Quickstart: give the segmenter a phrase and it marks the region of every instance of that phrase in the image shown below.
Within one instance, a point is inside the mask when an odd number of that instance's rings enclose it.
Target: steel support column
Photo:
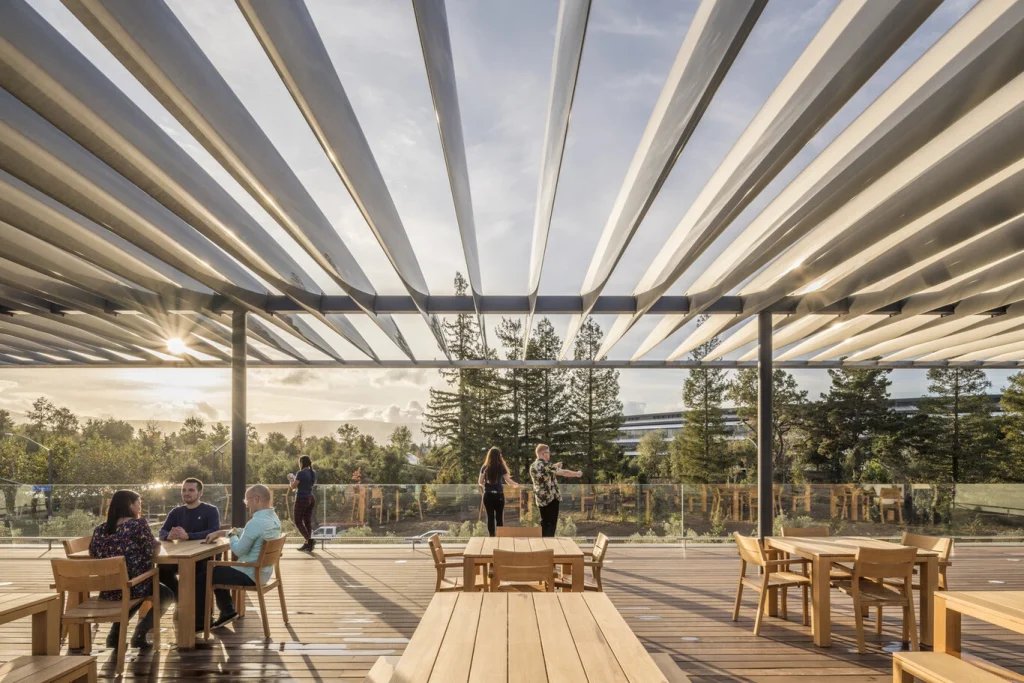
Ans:
[[[232,383],[231,468],[231,522],[233,527],[244,527],[247,518],[244,497],[247,481],[247,425],[246,392],[247,338],[247,311],[233,311],[232,318],[232,355],[231,378]]]
[[[768,311],[763,311],[758,314],[758,396],[757,419],[758,491],[758,536],[762,539],[773,534],[773,438],[772,421],[773,391],[772,378],[773,370],[772,347],[772,314]]]

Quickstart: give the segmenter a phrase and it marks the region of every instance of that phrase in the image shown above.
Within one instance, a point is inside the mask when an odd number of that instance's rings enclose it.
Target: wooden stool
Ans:
[[[0,666],[0,679],[6,683],[95,683],[97,679],[96,658],[91,656],[22,656]]]

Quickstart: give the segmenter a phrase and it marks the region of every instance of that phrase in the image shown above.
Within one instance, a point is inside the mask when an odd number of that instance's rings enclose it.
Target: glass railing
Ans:
[[[1024,540],[1024,484],[965,484],[959,485],[913,484],[790,484],[774,486],[773,504],[776,534],[785,526],[829,526],[833,534],[896,537],[904,530],[969,538],[984,537],[1014,541]],[[563,485],[558,534],[585,539],[602,532],[616,540],[635,543],[677,542],[683,539],[713,541],[730,537],[732,532],[757,533],[758,489],[750,484]],[[472,485],[362,485],[318,485],[315,518],[318,538],[350,542],[398,542],[439,532],[455,539],[486,535],[486,516],[479,487]],[[112,492],[129,487],[143,495],[144,514],[156,529],[180,501],[178,485],[74,486],[20,486],[0,484],[0,540],[74,537],[88,534],[101,522]],[[505,487],[504,521],[508,525],[538,525],[539,513],[530,487]],[[288,535],[297,536],[292,517],[293,492],[285,485],[274,486],[275,508]],[[206,485],[202,500],[219,507],[224,522],[231,521],[230,485]]]

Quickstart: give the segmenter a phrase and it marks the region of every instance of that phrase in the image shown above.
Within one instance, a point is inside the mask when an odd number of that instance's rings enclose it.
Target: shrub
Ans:
[[[92,514],[83,510],[74,510],[68,513],[56,516],[41,524],[39,535],[46,537],[72,537],[91,536],[95,528],[104,522],[104,518]]]
[[[659,543],[664,540],[656,534],[652,529],[648,529],[645,535],[638,532],[632,534],[627,541],[629,543]]]
[[[773,523],[773,535],[778,536],[782,536],[782,527],[799,528],[806,528],[820,525],[812,518],[808,516],[804,516],[790,517],[783,512],[774,518]]]
[[[567,516],[559,518],[556,530],[556,536],[562,537],[573,538],[577,537],[577,528],[574,520],[571,516]]]
[[[369,526],[351,527],[344,532],[343,536],[355,538],[365,538],[374,536],[373,530]]]

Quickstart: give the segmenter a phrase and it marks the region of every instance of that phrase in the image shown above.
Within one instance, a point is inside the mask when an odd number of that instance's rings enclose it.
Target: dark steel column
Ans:
[[[758,463],[758,536],[762,539],[773,534],[773,445],[772,414],[773,394],[772,376],[773,372],[772,343],[772,314],[768,311],[763,311],[758,314],[758,397],[757,420],[758,428],[757,441]]]
[[[231,522],[233,527],[244,527],[247,517],[244,498],[247,481],[247,425],[246,392],[247,338],[247,314],[245,310],[232,312],[232,367],[231,374],[232,384],[231,465]]]

